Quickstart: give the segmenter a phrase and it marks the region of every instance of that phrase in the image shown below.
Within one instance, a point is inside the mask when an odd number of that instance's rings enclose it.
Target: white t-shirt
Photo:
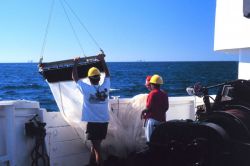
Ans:
[[[82,121],[91,122],[107,122],[109,121],[108,102],[108,98],[110,87],[110,79],[109,77],[105,77],[102,85],[90,85],[80,80],[77,83],[78,87],[83,95],[82,120]]]

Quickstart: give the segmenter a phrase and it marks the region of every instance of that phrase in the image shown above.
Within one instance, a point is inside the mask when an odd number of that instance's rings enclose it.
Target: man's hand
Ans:
[[[76,63],[74,64],[78,64],[80,59],[80,57],[76,57],[72,60]]]
[[[147,110],[148,109],[144,109],[141,114],[141,120],[146,118]]]
[[[97,57],[98,60],[103,61],[104,61],[104,54],[99,54]]]
[[[79,80],[77,68],[78,62],[79,64],[80,57],[76,57],[73,59],[74,63],[72,71],[72,79],[76,82]]]
[[[105,73],[105,77],[110,77],[110,74],[108,68],[104,59],[105,55],[106,54],[101,53],[103,54],[99,54],[97,57],[97,59],[101,62],[103,69]]]
[[[39,68],[43,69],[44,65],[45,64],[39,63],[38,66]]]

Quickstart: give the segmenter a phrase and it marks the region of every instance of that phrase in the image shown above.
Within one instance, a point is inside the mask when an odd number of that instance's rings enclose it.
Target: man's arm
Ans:
[[[149,113],[151,108],[152,102],[152,93],[150,92],[147,98],[146,104],[146,108],[143,110],[142,111],[141,115],[141,119],[145,119],[147,113]]]
[[[104,55],[103,54],[99,54],[101,55],[98,55],[98,58],[101,62],[105,73],[105,77],[110,77],[109,69],[108,68],[104,59]]]
[[[166,106],[165,110],[167,111],[169,108],[169,100],[167,92],[166,93],[166,99],[165,100],[166,104],[165,108]]]
[[[77,70],[77,66],[79,61],[79,57],[75,57],[77,58],[74,58],[74,63],[72,71],[72,78],[76,83],[79,79]]]

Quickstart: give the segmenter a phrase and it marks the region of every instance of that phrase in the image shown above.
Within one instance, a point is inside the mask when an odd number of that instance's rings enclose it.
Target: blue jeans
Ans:
[[[150,138],[152,134],[152,133],[154,130],[156,126],[160,124],[160,122],[151,118],[149,118],[148,120],[147,118],[145,130],[145,134],[147,142],[150,142]]]

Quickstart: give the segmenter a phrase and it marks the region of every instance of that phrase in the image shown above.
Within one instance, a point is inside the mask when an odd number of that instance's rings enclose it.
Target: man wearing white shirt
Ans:
[[[92,143],[90,160],[89,165],[97,164],[99,166],[103,165],[103,161],[101,155],[101,144],[102,140],[106,137],[109,119],[108,104],[108,99],[110,87],[110,76],[109,71],[105,62],[103,54],[99,54],[97,58],[101,61],[105,74],[104,82],[100,86],[99,81],[100,83],[100,73],[99,68],[93,67],[88,70],[88,77],[90,81],[90,85],[84,82],[79,79],[77,71],[77,66],[79,61],[79,57],[74,59],[74,66],[72,72],[72,78],[76,83],[83,96],[82,121],[87,122],[87,131],[86,129],[87,138]]]

